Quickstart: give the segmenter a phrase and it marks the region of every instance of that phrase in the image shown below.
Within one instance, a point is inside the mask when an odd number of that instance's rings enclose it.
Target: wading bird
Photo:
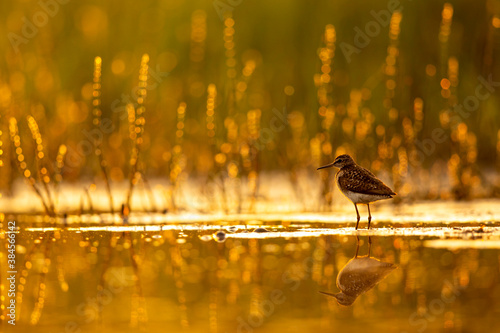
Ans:
[[[395,193],[372,173],[368,170],[356,164],[349,155],[345,154],[337,157],[333,163],[318,168],[317,170],[336,166],[339,170],[336,175],[336,182],[339,189],[348,199],[352,201],[356,209],[357,217],[356,229],[357,231],[360,219],[357,204],[366,204],[368,207],[368,229],[370,228],[371,216],[370,208],[369,204],[375,201],[392,198]]]

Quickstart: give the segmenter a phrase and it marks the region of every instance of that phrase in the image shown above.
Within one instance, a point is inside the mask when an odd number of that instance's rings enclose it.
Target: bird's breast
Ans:
[[[339,179],[344,176],[344,172],[343,170],[339,170],[336,174],[335,181],[336,179],[336,184],[338,188],[342,193],[344,192],[339,182]]]
[[[348,190],[342,187],[340,183],[340,179],[345,176],[345,171],[343,170],[339,170],[336,175],[336,183],[337,187],[341,192],[345,196],[350,200],[354,202],[357,202],[357,198],[355,198],[355,193]]]

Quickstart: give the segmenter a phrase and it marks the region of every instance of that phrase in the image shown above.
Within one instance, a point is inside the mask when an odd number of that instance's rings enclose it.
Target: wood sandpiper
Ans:
[[[368,170],[356,164],[349,155],[345,154],[337,157],[333,163],[318,168],[317,170],[336,166],[339,170],[336,175],[336,182],[339,189],[348,199],[352,201],[356,209],[357,217],[356,229],[357,231],[360,219],[357,204],[366,204],[368,207],[368,228],[369,230],[371,220],[370,203],[379,200],[390,199],[395,193],[372,173]]]

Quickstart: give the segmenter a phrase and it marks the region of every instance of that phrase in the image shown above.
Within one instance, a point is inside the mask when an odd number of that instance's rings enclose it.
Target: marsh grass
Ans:
[[[318,142],[320,164],[325,165],[333,160],[332,141],[330,134],[330,130],[335,117],[335,109],[333,105],[333,100],[332,93],[333,87],[332,82],[332,68],[335,51],[336,34],[334,26],[329,24],[325,27],[324,38],[323,36],[324,47],[319,50],[318,55],[321,61],[321,74],[316,74],[315,81],[317,88],[317,96],[319,107],[318,112],[321,124],[320,126],[321,130],[316,135]],[[333,198],[331,184],[330,173],[322,172],[321,175],[322,182],[320,199],[321,198],[325,209],[329,209],[332,203]]]
[[[129,187],[125,204],[130,210],[131,206],[132,192],[140,177],[140,173],[138,169],[141,147],[143,143],[143,137],[145,121],[144,113],[146,109],[144,103],[147,93],[149,55],[145,54],[142,56],[139,74],[139,85],[137,102],[138,106],[135,110],[133,106],[129,106],[129,122],[133,119],[133,123],[130,123],[130,138],[132,141],[132,148],[130,160]],[[133,111],[134,115],[132,118],[130,115]]]
[[[16,156],[14,158],[17,166],[20,172],[34,191],[41,201],[45,211],[45,213],[51,216],[54,214],[53,207],[50,203],[49,199],[44,196],[39,188],[35,179],[32,175],[32,172],[28,168],[22,148],[21,143],[17,121],[13,116],[9,120],[9,124],[10,140],[13,145]],[[40,143],[39,145],[37,141],[37,150],[42,148],[42,151],[38,151],[36,154],[38,173],[40,175],[42,175],[41,166],[39,161],[41,156],[43,157],[43,147],[41,144],[41,137],[36,136],[35,141],[38,139]],[[47,183],[43,180],[42,180],[44,188],[47,189]],[[48,193],[48,190],[45,191]]]
[[[182,102],[178,105],[177,112],[176,127],[175,136],[175,146],[173,147],[172,162],[170,169],[170,180],[171,188],[170,192],[171,206],[173,211],[176,212],[178,209],[176,199],[179,193],[179,185],[182,175],[183,170],[185,169],[186,163],[186,158],[183,152],[183,146],[185,123],[186,107],[186,103]]]
[[[63,178],[62,177],[62,171],[64,167],[64,163],[66,154],[67,153],[67,149],[66,145],[62,144],[59,147],[57,155],[56,160],[54,180],[55,205],[57,206],[60,192],[59,194],[59,185],[61,182]]]
[[[93,111],[92,110],[93,118],[93,122],[94,129],[99,134],[102,121],[101,98],[101,92],[102,60],[99,56],[94,59],[93,91],[92,95],[93,97],[92,101]],[[114,215],[114,205],[110,182],[108,168],[108,164],[104,156],[102,145],[102,139],[95,137],[94,140],[94,153],[98,160],[99,164],[104,180],[109,201],[110,212]]]
[[[54,93],[55,109],[28,102],[20,109],[13,98],[14,86],[0,81],[0,100],[6,111],[0,119],[7,119],[11,144],[8,148],[0,133],[0,171],[2,175],[2,194],[9,194],[13,181],[11,165],[15,166],[40,200],[46,215],[64,215],[59,206],[62,186],[91,180],[91,188],[97,190],[97,175],[101,173],[109,205],[108,212],[115,213],[117,200],[123,200],[121,216],[127,218],[132,210],[163,211],[180,212],[192,208],[183,188],[191,177],[201,177],[199,192],[207,204],[200,211],[232,213],[255,212],[269,194],[262,191],[262,176],[275,171],[287,173],[290,186],[303,209],[330,210],[335,200],[331,172],[316,173],[321,185],[314,189],[305,183],[317,166],[330,162],[338,154],[349,153],[361,164],[383,178],[399,195],[393,202],[402,203],[420,199],[468,199],[497,196],[500,178],[493,172],[500,169],[500,135],[493,109],[498,97],[494,93],[479,115],[457,121],[450,118],[450,110],[466,96],[468,87],[478,75],[469,73],[462,57],[456,50],[462,38],[456,31],[454,22],[459,14],[450,3],[446,3],[437,11],[436,31],[428,37],[435,40],[437,57],[409,72],[408,65],[412,65],[405,22],[412,14],[392,13],[387,31],[383,29],[373,47],[383,45],[382,56],[373,73],[363,73],[367,81],[361,85],[353,84],[355,71],[346,67],[340,44],[345,40],[344,27],[335,20],[315,30],[316,47],[303,51],[311,55],[312,65],[304,69],[307,78],[291,76],[287,85],[275,87],[267,85],[274,73],[265,72],[284,59],[268,63],[266,50],[244,49],[245,23],[229,11],[215,31],[208,12],[200,9],[190,12],[184,65],[181,48],[177,55],[172,52],[140,54],[139,78],[130,98],[121,98],[109,108],[103,89],[113,76],[121,77],[136,72],[130,62],[139,62],[139,58],[117,56],[105,62],[99,56],[94,58],[92,80],[80,88],[83,100]],[[75,128],[99,130],[106,116],[123,119],[116,131],[92,140],[93,154],[69,165],[84,137]],[[500,25],[498,17],[489,12],[485,33],[485,48],[480,60],[483,75],[496,72],[495,53]],[[435,146],[435,150],[422,161],[417,159],[423,141],[427,140],[435,128],[444,130],[449,139]],[[101,204],[91,205],[97,192],[85,190],[80,196],[80,212],[104,210]],[[286,117],[284,128],[267,135],[273,124],[273,109],[282,109],[283,103]],[[164,80],[159,80],[158,71],[166,65],[177,70]],[[33,114],[26,115],[29,131],[18,128],[17,119],[23,119],[24,108]],[[128,185],[123,197],[118,189],[120,183],[128,181]],[[476,120],[493,124],[482,131]],[[306,204],[310,196],[318,198],[316,205]],[[216,60],[210,57],[214,49],[218,51]],[[158,192],[166,199],[159,205]],[[97,159],[99,167],[88,168]],[[47,131],[52,125],[59,131]],[[55,162],[51,164],[49,156],[55,156]],[[136,191],[139,182],[144,191]],[[49,78],[55,74],[43,72]]]
[[[49,164],[44,162],[46,161],[43,142],[42,139],[37,122],[32,116],[28,116],[27,120],[32,136],[36,148],[35,153],[36,168],[38,177],[38,181],[42,184],[45,194],[46,202],[51,214],[55,214],[55,209],[51,191],[49,187],[51,180],[48,169]]]

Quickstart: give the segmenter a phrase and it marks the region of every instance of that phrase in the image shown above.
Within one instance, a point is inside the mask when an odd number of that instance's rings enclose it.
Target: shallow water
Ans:
[[[33,226],[21,229],[17,234],[17,324],[14,331],[73,332],[183,331],[188,332],[318,332],[344,330],[350,331],[425,332],[482,332],[500,325],[500,226],[456,225],[452,227],[413,227],[399,228],[385,227],[356,231],[352,227],[340,228],[327,224],[288,223],[223,225],[209,224],[174,224],[123,226],[74,225],[69,227]],[[336,278],[343,271],[343,287],[359,294],[350,306],[339,305],[335,298],[319,292],[337,293]],[[367,263],[361,258],[369,253],[373,259]],[[3,329],[13,332],[12,327],[3,322]],[[359,245],[358,259],[352,260]],[[6,261],[3,249],[2,267]],[[390,270],[383,268],[395,264]]]

